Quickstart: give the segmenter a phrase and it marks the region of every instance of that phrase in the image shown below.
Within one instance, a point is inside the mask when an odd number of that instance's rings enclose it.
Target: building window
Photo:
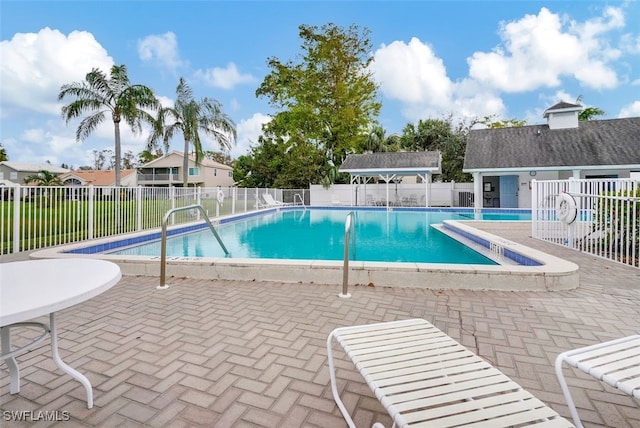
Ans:
[[[189,168],[189,176],[199,176],[199,168],[197,167],[193,167]]]
[[[217,176],[217,169],[214,168],[214,176]]]

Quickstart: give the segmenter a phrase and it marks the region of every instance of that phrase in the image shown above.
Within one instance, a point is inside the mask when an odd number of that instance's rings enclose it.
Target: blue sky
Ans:
[[[603,108],[607,119],[640,115],[640,4],[636,1],[334,1],[26,1],[4,0],[0,1],[0,140],[11,161],[91,166],[94,150],[113,149],[113,123],[109,120],[82,144],[75,141],[76,121],[66,125],[61,118],[57,95],[62,84],[81,81],[94,66],[108,71],[112,64],[126,64],[131,82],[149,85],[165,104],[172,103],[179,77],[186,78],[197,98],[210,97],[218,100],[237,125],[239,139],[231,152],[233,158],[246,153],[272,111],[265,99],[255,98],[255,92],[268,71],[267,58],[296,61],[301,51],[297,28],[302,24],[319,26],[331,22],[346,28],[352,24],[371,30],[373,69],[383,107],[379,119],[388,134],[401,133],[404,127],[421,119],[453,117],[457,121],[492,115],[501,119],[517,118],[531,124],[542,123],[544,110],[559,101],[574,102],[581,94],[584,105]],[[134,135],[125,126],[122,136],[123,151],[141,152],[147,135]],[[183,142],[178,137],[170,148],[180,150]],[[218,149],[212,142],[205,142],[205,149]]]

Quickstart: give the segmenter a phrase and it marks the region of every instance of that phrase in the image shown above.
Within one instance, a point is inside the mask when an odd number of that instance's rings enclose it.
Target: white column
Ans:
[[[482,174],[478,172],[473,172],[474,192],[474,211],[480,211],[483,206],[483,199],[482,178]]]

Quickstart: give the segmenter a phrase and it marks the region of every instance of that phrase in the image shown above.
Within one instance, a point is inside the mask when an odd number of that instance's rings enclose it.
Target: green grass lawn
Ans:
[[[93,202],[91,216],[89,202],[82,200],[70,200],[55,198],[39,198],[29,202],[25,201],[20,202],[18,251],[30,250],[79,241],[91,238],[97,238],[155,228],[162,226],[162,220],[166,212],[172,208],[171,200],[164,198],[159,199],[127,200],[120,201],[104,200]],[[2,254],[14,252],[14,207],[12,201],[1,201],[0,206],[0,235],[2,242]],[[215,200],[206,200],[201,203],[211,215],[215,214]],[[175,219],[178,224],[189,220],[186,213],[177,213]],[[176,200],[175,207],[193,204],[193,200]]]

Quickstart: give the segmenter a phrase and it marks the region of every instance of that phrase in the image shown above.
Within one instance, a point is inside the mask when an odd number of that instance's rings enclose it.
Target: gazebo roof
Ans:
[[[341,172],[347,172],[352,175],[369,176],[375,176],[388,174],[403,175],[432,174],[441,172],[441,155],[439,151],[423,151],[419,152],[392,152],[382,153],[352,154],[348,155],[338,170]]]

